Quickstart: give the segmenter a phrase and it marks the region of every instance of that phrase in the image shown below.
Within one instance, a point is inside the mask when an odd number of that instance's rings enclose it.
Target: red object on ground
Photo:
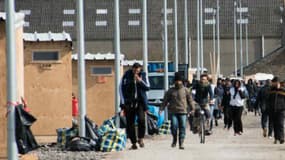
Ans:
[[[79,115],[78,108],[78,101],[75,96],[74,98],[73,96],[72,101],[72,116],[78,116]]]

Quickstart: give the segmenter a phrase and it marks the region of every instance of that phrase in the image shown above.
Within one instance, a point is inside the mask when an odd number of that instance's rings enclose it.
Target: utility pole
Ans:
[[[79,100],[80,116],[79,136],[84,137],[86,136],[85,122],[86,110],[86,87],[85,68],[85,53],[84,34],[84,12],[83,14],[84,9],[83,4],[83,0],[77,0],[77,31],[78,59],[78,66],[79,84],[78,88],[79,92]]]
[[[203,46],[204,48],[203,43],[203,0],[200,0],[200,49],[201,47],[200,52],[201,58],[200,56],[201,60],[200,58],[201,62],[201,71],[203,74],[204,70],[204,53]]]
[[[163,0],[163,4],[164,12],[163,11],[164,16],[163,19],[164,17],[163,23],[164,21],[164,87],[165,91],[167,91],[169,87],[168,72],[168,29],[167,12],[167,0]],[[167,121],[168,117],[168,112],[166,108],[165,110],[165,118]]]
[[[175,54],[174,63],[174,68],[175,72],[178,72],[178,63],[179,65],[178,56],[178,30],[177,15],[177,0],[174,0],[174,56]],[[186,45],[185,47],[187,47]]]
[[[121,58],[120,41],[120,27],[119,10],[119,4],[120,0],[114,0],[114,32],[115,30],[114,37],[114,45],[115,63],[115,113],[116,115],[119,111],[120,97],[119,92],[120,74],[120,62]],[[116,116],[116,126],[119,127],[120,125],[120,121],[119,116]]]
[[[240,23],[240,76],[243,77],[243,52],[242,37],[242,22],[241,24],[242,18],[242,7],[241,0],[239,0],[239,8],[240,18],[239,23],[240,21],[239,25]]]
[[[236,0],[234,2],[234,62],[235,66],[234,71],[235,69],[234,73],[235,71],[235,77],[237,77],[237,32],[236,34],[237,30],[237,24],[236,26],[237,22],[236,18],[237,8],[237,4]]]
[[[200,80],[200,72],[201,74],[200,67],[200,10],[199,12],[200,8],[200,0],[197,0],[197,61],[196,59],[197,67],[196,66],[197,74],[197,80]]]
[[[7,37],[6,35],[7,40],[6,47],[7,47],[6,51],[7,71],[7,108],[8,106],[7,111],[8,115],[7,120],[8,120],[7,133],[7,138],[8,160],[17,160],[18,158],[18,153],[15,135],[16,135],[15,130],[15,107],[13,103],[17,101],[17,76],[15,70],[16,72],[16,47],[15,42],[16,44],[15,33],[16,32],[15,25],[15,5],[14,0],[6,0],[5,3],[6,17],[6,29]]]
[[[187,9],[188,11],[187,5],[188,7],[187,2],[187,0],[184,0],[184,39],[185,37],[184,42],[184,50],[185,54],[184,52],[185,58],[184,56],[185,60],[185,64],[187,65],[189,64],[188,59],[189,58],[188,55],[188,13]]]
[[[219,77],[220,73],[220,25],[219,27],[220,23],[219,21],[220,16],[219,18],[220,9],[219,0],[217,0],[217,16],[216,14],[217,18],[216,16],[217,20],[217,53],[218,51],[217,55],[218,53],[217,57],[218,55],[217,62],[217,73]]]

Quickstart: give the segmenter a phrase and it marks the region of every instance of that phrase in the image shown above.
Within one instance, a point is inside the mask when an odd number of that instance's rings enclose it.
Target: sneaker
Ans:
[[[144,148],[144,144],[143,139],[140,139],[138,142],[139,146],[142,148]]]
[[[267,135],[267,129],[265,127],[263,130],[263,136],[266,137]]]
[[[274,137],[270,136],[267,138],[271,139]]]
[[[212,133],[212,131],[210,130],[206,130],[205,133],[206,136],[210,136]]]
[[[277,144],[277,140],[275,138],[274,143],[275,144]]]
[[[179,148],[180,150],[184,150],[186,148],[182,145],[180,145]]]
[[[280,144],[284,144],[284,140],[280,140]]]
[[[129,149],[133,150],[137,150],[138,148],[136,144],[132,144],[131,148]]]
[[[176,143],[172,143],[171,146],[173,148],[177,147],[176,146]]]

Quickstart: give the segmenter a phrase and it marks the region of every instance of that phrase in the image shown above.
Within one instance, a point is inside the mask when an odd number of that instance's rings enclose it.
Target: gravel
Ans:
[[[38,156],[39,160],[103,160],[106,158],[104,158],[107,154],[107,153],[91,151],[87,152],[75,152],[67,151],[63,150],[55,144],[44,144],[46,145],[41,145],[38,149],[31,152],[30,154],[34,154]]]

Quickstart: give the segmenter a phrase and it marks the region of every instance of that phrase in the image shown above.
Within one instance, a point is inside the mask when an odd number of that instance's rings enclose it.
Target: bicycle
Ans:
[[[205,128],[205,124],[206,120],[205,111],[203,109],[199,108],[200,109],[196,109],[194,113],[193,121],[194,129],[193,127],[193,132],[194,134],[198,133],[199,135],[201,145],[202,144],[206,143],[205,142],[205,132],[206,132]]]

